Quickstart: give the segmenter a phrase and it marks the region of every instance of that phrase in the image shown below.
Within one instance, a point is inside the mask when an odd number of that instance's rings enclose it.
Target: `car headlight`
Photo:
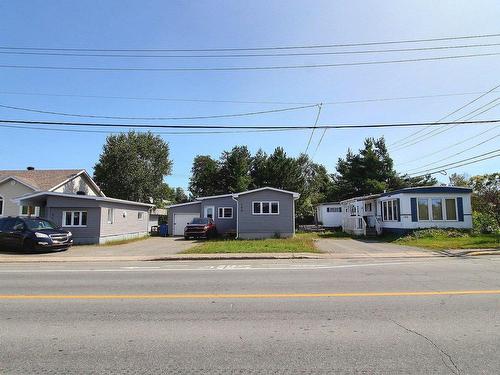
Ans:
[[[47,234],[39,232],[35,232],[35,236],[38,238],[49,238],[49,236]]]
[[[70,231],[68,231],[67,235],[69,236],[67,237],[72,237],[72,232]]]

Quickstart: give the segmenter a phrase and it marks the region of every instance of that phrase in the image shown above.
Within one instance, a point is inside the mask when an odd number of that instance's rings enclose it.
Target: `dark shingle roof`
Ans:
[[[0,181],[1,181],[9,177],[14,177],[32,187],[42,191],[47,191],[55,187],[68,179],[69,179],[82,171],[82,169],[70,169],[66,170],[0,170]]]

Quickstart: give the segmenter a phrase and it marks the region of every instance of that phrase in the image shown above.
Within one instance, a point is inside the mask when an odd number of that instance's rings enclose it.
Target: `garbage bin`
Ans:
[[[159,229],[159,234],[161,237],[165,237],[168,236],[168,224],[160,224]]]

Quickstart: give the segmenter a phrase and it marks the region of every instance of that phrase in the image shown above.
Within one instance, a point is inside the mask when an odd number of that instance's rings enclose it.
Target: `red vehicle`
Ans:
[[[217,230],[213,219],[209,218],[194,218],[191,223],[188,223],[184,230],[184,239],[195,238],[214,238],[217,234]]]

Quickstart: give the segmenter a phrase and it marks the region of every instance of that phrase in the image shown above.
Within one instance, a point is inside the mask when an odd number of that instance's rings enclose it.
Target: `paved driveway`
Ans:
[[[198,241],[185,240],[181,237],[153,237],[146,239],[121,245],[101,246],[92,245],[74,246],[67,251],[51,253],[37,254],[24,254],[5,252],[0,252],[0,261],[5,260],[22,257],[24,259],[34,259],[42,257],[45,259],[50,258],[76,258],[84,260],[91,258],[97,258],[105,260],[107,258],[129,258],[132,260],[141,258],[158,257],[179,253],[195,245]]]
[[[347,239],[321,239],[316,242],[317,248],[325,253],[329,254],[333,258],[364,258],[368,257],[379,258],[402,257],[416,257],[427,256],[435,254],[431,251],[425,250],[415,247],[405,246],[369,240],[358,240],[345,238]]]

